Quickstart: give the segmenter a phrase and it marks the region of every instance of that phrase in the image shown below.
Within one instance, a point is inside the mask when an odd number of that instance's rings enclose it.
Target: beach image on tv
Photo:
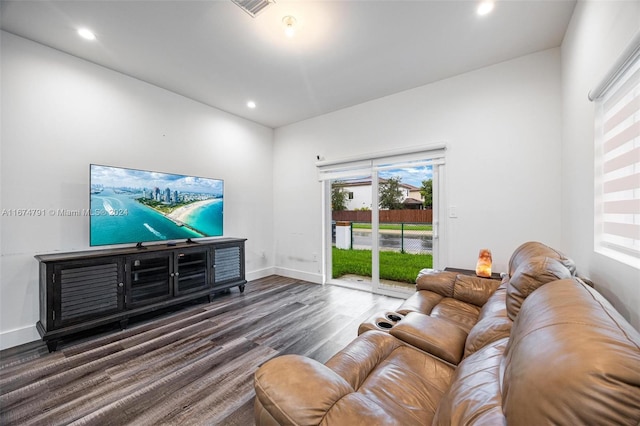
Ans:
[[[216,236],[221,236],[223,231],[223,180],[215,179],[131,169],[97,165],[90,165],[90,246],[185,239]]]

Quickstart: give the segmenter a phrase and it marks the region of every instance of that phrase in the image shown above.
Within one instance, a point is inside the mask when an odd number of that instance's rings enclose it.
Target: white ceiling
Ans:
[[[274,128],[416,87],[468,71],[560,45],[575,5],[575,0],[498,0],[492,14],[482,17],[476,14],[477,1],[389,0],[278,1],[253,18],[229,0],[48,1],[36,0],[2,1],[0,22],[3,30],[38,42],[164,88],[214,107]],[[282,19],[286,15],[294,15],[298,22],[296,35],[290,39],[284,34]],[[78,37],[75,30],[86,26],[96,33],[97,41],[89,42]],[[253,110],[246,107],[247,100],[254,100],[258,106]]]

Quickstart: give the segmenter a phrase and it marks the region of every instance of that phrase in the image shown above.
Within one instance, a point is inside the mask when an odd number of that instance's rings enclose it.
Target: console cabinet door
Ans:
[[[232,285],[244,284],[245,271],[244,268],[244,242],[233,243],[216,245],[212,250],[213,282],[214,288]]]
[[[185,249],[176,251],[174,259],[174,295],[179,296],[210,288],[208,257],[209,249],[195,248],[193,249]]]
[[[123,296],[122,263],[121,258],[106,258],[108,259],[90,260],[56,264],[53,268],[53,274],[51,278],[53,306],[49,314],[53,329],[78,323],[99,316],[117,312],[123,309]]]
[[[173,253],[150,253],[131,256],[127,256],[126,265],[126,298],[125,302],[127,307],[140,306],[157,302],[173,297]]]

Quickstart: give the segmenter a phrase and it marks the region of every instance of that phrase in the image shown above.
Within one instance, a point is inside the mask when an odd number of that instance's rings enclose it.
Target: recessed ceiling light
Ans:
[[[78,34],[85,39],[90,40],[95,40],[96,38],[95,34],[91,31],[85,28],[78,29]]]
[[[487,0],[480,3],[477,9],[477,14],[481,16],[485,15],[491,12],[494,8],[494,2],[492,1]]]
[[[257,105],[256,104],[254,101],[248,101],[247,103],[247,107],[251,109],[255,109]]]

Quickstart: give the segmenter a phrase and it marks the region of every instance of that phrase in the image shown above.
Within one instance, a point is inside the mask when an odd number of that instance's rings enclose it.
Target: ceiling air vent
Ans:
[[[260,12],[267,6],[272,3],[275,3],[275,0],[231,0],[236,4],[243,10],[253,17],[254,17]]]

